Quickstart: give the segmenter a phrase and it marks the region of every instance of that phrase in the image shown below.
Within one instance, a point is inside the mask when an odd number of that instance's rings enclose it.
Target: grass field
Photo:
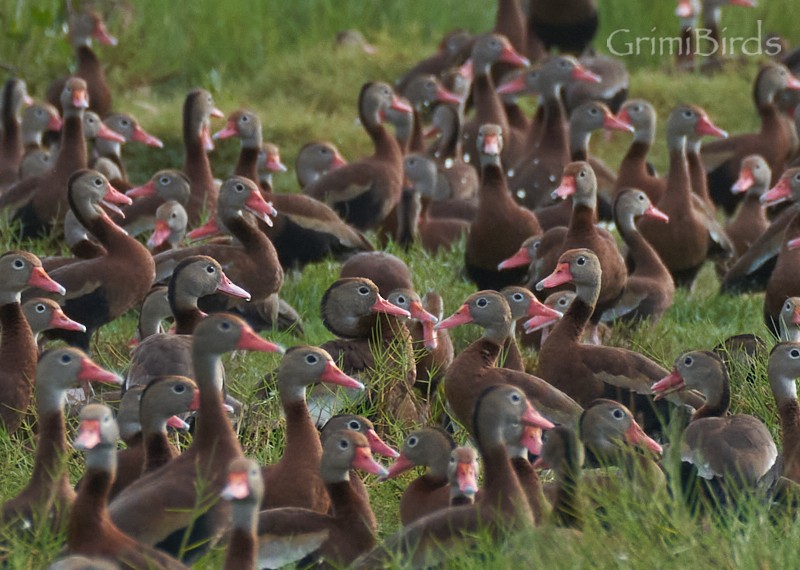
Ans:
[[[355,101],[361,84],[372,79],[393,80],[418,59],[432,52],[445,31],[460,26],[476,32],[491,29],[494,17],[493,3],[482,0],[390,0],[243,0],[235,2],[138,0],[117,3],[108,27],[121,40],[117,48],[100,48],[115,95],[115,108],[135,114],[145,128],[165,141],[163,151],[129,145],[125,152],[133,182],[143,182],[158,168],[181,165],[180,110],[185,93],[196,85],[209,89],[225,113],[244,106],[260,112],[266,139],[280,144],[285,163],[292,166],[297,150],[310,139],[331,138],[349,160],[370,152],[370,142],[356,121]],[[753,502],[742,516],[704,525],[692,519],[681,505],[666,497],[644,497],[632,490],[599,498],[606,510],[589,513],[582,541],[565,540],[545,531],[511,537],[502,548],[483,547],[477,554],[458,558],[458,568],[512,567],[520,564],[542,568],[679,568],[690,564],[728,568],[793,568],[800,528],[789,516],[769,523],[763,507]],[[720,297],[716,276],[709,265],[692,292],[679,291],[674,306],[659,324],[615,333],[611,343],[638,349],[667,367],[684,350],[710,348],[733,333],[754,332],[768,339],[761,317],[762,296]],[[631,95],[651,100],[663,118],[674,103],[685,101],[702,105],[719,126],[734,133],[752,130],[759,124],[749,94],[759,60],[744,61],[713,77],[673,74],[668,58],[645,57],[625,59],[631,69]],[[25,77],[33,94],[41,94],[50,78],[65,73],[72,60],[67,43],[61,38],[62,4],[56,0],[6,0],[0,4],[0,65]],[[260,401],[253,394],[277,359],[271,356],[249,355],[228,362],[230,390],[249,405],[243,439],[247,453],[266,463],[280,457],[282,441],[276,396]],[[302,340],[283,334],[271,335],[284,345],[320,343],[330,338],[319,317],[318,299],[338,273],[338,265],[330,261],[288,276],[281,295],[305,317],[306,335]],[[463,244],[450,253],[432,256],[416,248],[406,253],[389,246],[412,266],[418,291],[434,289],[443,294],[449,315],[474,288],[462,278]],[[615,29],[628,28],[639,34],[675,34],[674,2],[641,3],[630,0],[600,0],[603,12],[598,48]],[[755,18],[764,19],[763,29],[799,39],[790,15],[794,0],[766,0],[754,12],[732,7],[723,16],[731,34],[756,34]],[[0,434],[0,497],[12,497],[27,481],[32,461],[32,440]],[[763,366],[754,385],[742,381],[742,373],[734,374],[734,411],[758,414],[778,436],[777,419]],[[113,370],[124,371],[128,357],[125,345],[135,326],[133,313],[100,331],[92,351],[94,359]],[[11,568],[40,569],[56,556],[61,546],[59,538],[38,535],[33,543],[1,544],[11,551]],[[381,484],[368,481],[382,536],[398,528],[396,503],[409,477]],[[350,27],[360,28],[379,51],[375,56],[332,48],[336,31]],[[232,169],[239,145],[222,140],[211,156],[215,175],[223,177]],[[611,165],[617,165],[630,137],[617,133],[609,144],[596,137],[592,148]],[[19,244],[5,222],[0,229],[0,248],[25,247],[42,254],[54,251],[44,243]],[[460,327],[453,332],[458,351],[479,334],[473,327]],[[660,172],[666,168],[663,128],[659,133],[653,159]],[[277,191],[297,191],[292,171],[275,177]],[[213,552],[196,567],[219,568],[222,552]],[[69,467],[77,480],[83,460],[76,454]],[[388,439],[399,446],[403,434],[393,432]],[[529,354],[529,365],[535,367],[535,354]]]

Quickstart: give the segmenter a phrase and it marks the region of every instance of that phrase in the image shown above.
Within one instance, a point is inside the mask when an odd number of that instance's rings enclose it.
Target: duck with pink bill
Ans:
[[[800,167],[795,167],[787,170],[782,174],[778,182],[769,190],[761,196],[760,201],[763,207],[771,207],[792,199],[792,186],[800,184]]]
[[[411,320],[415,321],[421,325],[423,333],[423,344],[425,348],[432,350],[437,347],[437,341],[434,327],[438,320],[436,316],[428,312],[424,307],[420,296],[413,290],[401,288],[393,291],[388,295],[386,300],[390,303],[405,310],[409,313]]]
[[[155,224],[154,230],[147,242],[148,247],[156,253],[170,249],[175,249],[179,246],[185,235],[188,221],[188,215],[184,207],[179,202],[170,200],[160,205],[156,211]]]
[[[34,340],[38,342],[39,334],[44,331],[54,329],[74,330],[76,331],[85,332],[85,326],[67,317],[57,302],[51,299],[43,298],[35,298],[27,301],[23,304],[22,309],[24,315],[29,324],[34,335]]]
[[[124,219],[125,215],[118,205],[128,206],[133,203],[132,199],[119,191],[109,183],[107,191],[100,202],[102,206],[122,217]]]
[[[273,224],[271,217],[275,217],[278,213],[271,203],[266,201],[258,191],[251,191],[244,203],[245,211],[253,215],[271,227]],[[190,241],[194,241],[212,236],[221,233],[220,221],[215,217],[210,219],[206,224],[191,231],[187,235]],[[228,182],[235,183],[230,178]]]

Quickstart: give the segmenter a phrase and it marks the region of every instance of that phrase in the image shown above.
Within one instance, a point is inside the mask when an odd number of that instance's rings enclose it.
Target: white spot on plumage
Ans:
[[[454,162],[452,158],[447,158],[444,163],[444,167],[447,169],[451,169],[454,163]]]
[[[511,178],[512,177],[514,177],[515,172],[513,168],[511,169],[509,169],[507,173],[507,176]]]
[[[516,196],[520,199],[524,199],[526,196],[526,191],[523,189],[518,189],[516,192]]]

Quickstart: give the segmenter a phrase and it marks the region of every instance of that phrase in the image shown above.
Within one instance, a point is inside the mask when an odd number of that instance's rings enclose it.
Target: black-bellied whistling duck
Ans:
[[[501,62],[516,66],[527,66],[529,62],[516,51],[505,37],[495,34],[488,34],[478,37],[473,46],[471,56],[474,75],[472,93],[475,115],[464,124],[462,135],[464,143],[464,152],[470,156],[472,164],[478,164],[477,158],[483,154],[482,143],[479,132],[483,125],[489,123],[499,126],[503,140],[510,136],[509,123],[500,97],[496,91],[491,74],[491,70],[494,64]],[[499,151],[505,157],[502,146]]]
[[[505,286],[519,284],[524,278],[526,270],[502,271],[497,268],[499,263],[516,252],[526,238],[542,232],[537,219],[533,213],[516,204],[509,193],[505,175],[501,167],[500,158],[503,146],[503,137],[501,127],[489,124],[482,126],[478,134],[478,144],[482,175],[481,185],[479,191],[479,208],[477,216],[471,224],[465,251],[465,267],[467,275],[481,289],[499,289]],[[507,231],[497,233],[497,227],[505,227]]]
[[[450,200],[471,200],[476,196],[479,185],[479,178],[475,168],[466,163],[463,158],[461,138],[461,118],[457,109],[450,105],[438,105],[432,115],[430,128],[424,133],[426,137],[439,134],[439,138],[428,152],[436,162],[439,175],[437,181],[437,188],[443,199]],[[455,205],[451,208],[447,208],[446,204],[433,205],[431,214],[441,217],[463,217],[455,212]],[[474,210],[469,215],[470,221],[474,216]]]
[[[133,570],[144,567],[162,570],[175,570],[187,568],[183,564],[151,546],[142,543],[126,535],[111,521],[108,511],[108,495],[116,475],[117,461],[116,443],[119,438],[119,430],[111,409],[101,404],[89,404],[81,410],[78,434],[74,441],[74,447],[86,453],[86,472],[71,512],[67,532],[67,553],[109,558],[117,561],[121,568]]]
[[[756,77],[753,94],[755,105],[761,119],[761,128],[759,132],[739,135],[724,141],[712,142],[703,146],[701,153],[708,175],[708,185],[711,196],[715,203],[725,208],[728,213],[732,214],[739,197],[731,194],[730,189],[736,180],[741,160],[749,154],[757,153],[762,155],[772,170],[774,183],[784,170],[790,149],[790,133],[780,117],[780,112],[774,104],[776,93],[784,89],[800,89],[800,82],[782,65],[773,63],[763,66]]]
[[[413,152],[422,152],[424,148],[422,121],[427,116],[434,105],[445,104],[457,106],[461,105],[461,99],[443,87],[437,78],[432,75],[422,75],[413,79],[401,94],[407,98],[413,109],[413,129],[409,140],[408,151]]]
[[[88,89],[90,108],[103,118],[112,111],[112,99],[110,91],[107,85],[103,67],[91,47],[93,38],[105,45],[116,45],[117,41],[114,37],[109,35],[104,22],[99,14],[95,12],[71,13],[69,20],[69,31],[70,41],[76,54],[77,66],[74,76],[80,78],[86,82]],[[59,97],[68,78],[61,78],[51,83],[48,87],[46,94],[46,99],[63,113],[63,100]]]
[[[24,148],[26,153],[35,150],[41,150],[46,151],[43,141],[43,137],[46,132],[53,132],[58,133],[62,127],[62,121],[59,111],[54,106],[44,102],[35,102],[31,105],[26,107],[22,113],[21,125]]]
[[[156,282],[167,278],[177,262],[191,255],[207,255],[216,259],[234,281],[248,290],[254,303],[261,303],[278,292],[283,282],[284,273],[274,247],[268,237],[250,221],[253,216],[265,221],[276,211],[264,199],[256,183],[240,176],[234,176],[225,180],[220,188],[217,217],[201,228],[197,228],[188,234],[189,239],[197,239],[214,233],[223,228],[236,238],[232,243],[211,242],[160,254],[155,257],[156,267]]]
[[[178,449],[168,440],[167,427],[182,429],[189,427],[177,416],[199,409],[199,392],[196,385],[191,379],[181,376],[161,376],[151,381],[140,394],[139,403],[139,414],[141,429],[140,446],[130,445],[118,455],[119,465],[124,465],[132,471],[126,472],[119,471],[108,497],[112,499],[139,477],[160,468],[179,455]],[[135,457],[129,459],[124,457],[129,453]]]
[[[600,82],[570,82],[566,84],[563,95],[566,109],[570,112],[585,102],[592,100],[605,103],[614,113],[618,113],[627,96],[629,88],[629,78],[627,70],[622,60],[608,55],[598,54],[593,50],[589,50],[579,58],[579,62],[588,70],[600,78]]]
[[[295,164],[295,170],[299,186],[302,189],[315,182],[329,171],[334,170],[347,164],[346,160],[342,157],[338,149],[331,141],[314,141],[305,144],[298,152]]]
[[[80,223],[91,233],[106,250],[106,255],[93,259],[79,261],[52,271],[67,290],[62,306],[66,315],[86,325],[86,332],[50,330],[47,336],[64,340],[87,350],[93,333],[100,327],[140,303],[149,290],[155,273],[153,258],[144,246],[129,236],[109,219],[101,206],[116,203],[130,203],[130,199],[116,191],[101,174],[90,170],[80,170],[71,176],[68,185],[68,195],[71,209]]]
[[[516,324],[521,319],[543,319],[547,320],[562,316],[554,311],[547,308],[536,298],[530,290],[519,286],[507,286],[500,291],[508,304],[511,311],[512,323],[509,335],[504,345],[501,357],[502,367],[525,372],[525,367],[516,338]]]
[[[569,307],[575,297],[574,291],[563,290],[549,295],[543,300],[544,305],[554,310],[555,314],[551,316],[534,317],[517,326],[518,330],[521,326],[524,333],[520,339],[521,344],[525,346],[532,347],[538,352],[555,324],[557,323]]]
[[[467,545],[477,532],[486,532],[497,540],[513,529],[524,528],[535,521],[523,489],[511,465],[506,445],[512,439],[520,439],[524,434],[523,425],[544,429],[552,428],[553,424],[542,417],[526,399],[524,393],[515,387],[501,385],[485,390],[475,404],[472,433],[484,462],[485,484],[480,497],[473,505],[446,508],[422,518],[406,527],[356,563],[356,568],[381,568],[390,559],[394,560],[399,554],[408,557],[414,566],[429,564],[434,560],[442,560],[446,553],[452,553],[453,544]]]
[[[731,192],[739,194],[744,193],[745,197],[733,217],[724,228],[734,246],[734,251],[737,258],[741,257],[758,239],[770,226],[770,222],[760,202],[761,197],[769,187],[771,176],[771,170],[764,158],[757,154],[749,155],[742,159],[738,178],[731,188]]]
[[[153,334],[142,339],[133,353],[125,384],[126,389],[138,384],[145,384],[162,375],[175,375],[192,376],[191,347],[192,340],[190,336],[204,316],[198,307],[198,301],[201,297],[213,294],[218,291],[247,299],[248,292],[231,282],[217,261],[207,256],[190,256],[180,262],[173,273],[168,286],[167,297],[172,314],[175,318],[176,334]]]
[[[396,458],[400,455],[395,449],[385,443],[376,432],[374,424],[368,419],[360,415],[346,414],[340,414],[330,418],[320,430],[320,438],[323,448],[329,438],[334,437],[340,430],[351,430],[359,432],[367,438],[372,452],[385,457]],[[369,497],[368,491],[360,476],[358,476],[355,469],[350,470],[350,485],[356,493],[368,501]]]
[[[574,249],[562,254],[555,272],[537,284],[537,289],[548,288],[571,282],[576,286],[576,296],[566,313],[553,329],[539,352],[539,373],[549,383],[574,399],[579,404],[586,406],[598,398],[610,398],[627,404],[648,430],[660,427],[661,415],[668,413],[667,405],[653,406],[651,385],[667,373],[665,369],[643,355],[625,348],[584,345],[580,341],[592,313],[601,287],[601,267],[597,256],[589,249]],[[702,400],[698,398],[687,398],[686,402],[698,407]]]
[[[273,186],[273,174],[279,172],[286,172],[288,169],[281,159],[280,149],[276,144],[269,142],[263,142],[260,149],[258,160],[258,173],[259,175],[258,182],[262,189],[271,190]]]
[[[20,181],[42,175],[51,169],[51,156],[48,151],[40,149],[35,149],[27,151],[22,160],[20,165],[19,176]]]
[[[688,388],[700,390],[706,398],[705,404],[695,412],[684,432],[680,455],[682,462],[694,468],[700,478],[718,483],[724,493],[731,496],[717,497],[722,500],[736,500],[737,492],[755,488],[773,468],[778,457],[777,449],[769,431],[762,421],[752,416],[743,414],[727,415],[732,397],[727,369],[719,356],[707,351],[691,351],[676,358],[672,373],[665,377],[652,387],[659,396]]]
[[[457,29],[447,33],[442,40],[436,53],[418,63],[396,82],[396,87],[399,92],[403,92],[408,83],[416,76],[424,74],[431,74],[435,76],[439,76],[450,68],[462,65],[469,58],[474,40],[470,33],[462,29]]]
[[[545,51],[550,51],[552,47],[556,47],[561,51],[570,53],[579,54],[591,43],[598,28],[598,10],[596,0],[568,0],[561,4],[557,5],[545,0],[531,0],[529,8],[528,17],[529,35],[532,31],[543,42]]]
[[[173,200],[187,208],[190,196],[190,182],[188,178],[183,172],[171,169],[157,171],[146,184],[127,190],[126,195],[135,201],[122,209],[125,217],[119,222],[130,234],[134,236],[154,228],[154,219],[157,208],[166,201]]]
[[[75,494],[70,483],[67,462],[69,451],[66,436],[64,409],[68,390],[83,383],[94,381],[118,384],[120,380],[116,375],[104,370],[93,362],[82,352],[74,348],[62,347],[45,353],[40,359],[36,371],[37,411],[39,431],[33,470],[27,486],[2,506],[2,524],[16,522],[29,529],[33,524],[41,524],[59,528],[66,522],[67,510],[74,500]]]
[[[209,160],[206,153],[214,148],[210,130],[210,117],[223,118],[223,113],[214,106],[213,98],[209,92],[203,89],[195,89],[188,94],[185,100],[183,108],[183,138],[185,154],[183,170],[190,182],[191,191],[187,209],[191,225],[196,225],[200,220],[201,215],[204,211],[215,212],[218,192],[214,183]]]
[[[222,498],[230,502],[232,510],[232,529],[228,543],[227,552],[223,568],[227,570],[256,570],[258,554],[258,511],[265,492],[265,487],[260,468],[256,461],[246,458],[233,459],[229,466],[227,484],[221,493]]]
[[[525,53],[528,47],[527,36],[527,20],[523,9],[519,0],[498,0],[497,11],[494,26],[492,32],[507,38],[514,49],[519,53]]]
[[[800,405],[797,398],[796,380],[800,375],[800,344],[794,340],[789,342],[784,341],[776,345],[770,353],[767,368],[767,374],[779,413],[782,436],[782,449],[781,453],[782,475],[795,483],[800,482],[800,433]]]
[[[777,261],[777,257],[784,245],[784,236],[786,229],[800,211],[800,168],[790,168],[783,173],[775,186],[760,197],[761,205],[766,208],[788,201],[792,202],[775,216],[771,224],[740,258],[736,261],[726,274],[721,287],[723,292],[757,291],[765,288]]]
[[[425,250],[434,253],[442,249],[450,249],[469,229],[469,223],[461,219],[453,218],[432,217],[429,212],[437,187],[437,168],[433,161],[420,154],[409,154],[404,160],[404,185],[402,197],[397,209],[398,221],[398,233],[396,237],[398,243],[408,248],[413,241],[419,240]]]
[[[342,430],[330,437],[325,443],[319,468],[320,475],[325,484],[332,508],[332,514],[325,514],[305,509],[285,508],[264,510],[259,515],[259,567],[276,568],[309,556],[315,560],[321,559],[334,566],[347,566],[358,556],[372,547],[376,542],[377,522],[367,499],[358,495],[353,489],[349,481],[351,468],[355,468],[377,475],[385,475],[386,469],[372,459],[369,443],[365,436],[353,430]],[[271,491],[267,482],[267,494]]]
[[[788,297],[784,303],[779,316],[779,320],[780,334],[779,339],[784,342],[800,342],[800,297]]]
[[[448,464],[447,474],[450,491],[450,506],[473,505],[478,491],[478,477],[480,470],[477,452],[473,447],[461,446],[452,450]]]
[[[534,289],[536,283],[547,273],[547,269],[555,266],[563,244],[568,228],[563,226],[557,226],[541,234],[534,235],[523,241],[517,253],[499,263],[498,268],[505,269],[516,267],[528,267],[526,287]]]
[[[582,469],[584,461],[584,448],[575,431],[567,426],[557,426],[545,433],[541,452],[533,467],[551,469],[555,475],[555,480],[551,485],[550,501],[552,506],[551,521],[558,526],[582,530],[584,522],[584,508],[582,502]]]
[[[188,215],[184,207],[178,201],[170,200],[159,206],[156,212],[155,219],[154,230],[147,242],[148,247],[150,248],[154,255],[165,251],[177,249],[185,237],[188,220]]]
[[[626,188],[635,188],[645,192],[652,203],[657,204],[661,199],[666,189],[666,179],[659,178],[654,173],[651,165],[647,160],[647,156],[654,142],[657,116],[654,108],[649,102],[639,99],[634,99],[625,102],[618,114],[621,121],[631,124],[635,128],[633,140],[625,156],[621,161],[615,186],[615,194]]]
[[[0,137],[0,188],[17,181],[20,164],[23,156],[24,146],[20,116],[23,106],[31,105],[34,101],[28,96],[25,82],[17,78],[9,78],[5,83],[0,94],[0,100],[2,100],[0,122],[2,126],[2,133]]]
[[[330,353],[335,362],[340,362],[345,373],[357,376],[373,374],[378,361],[374,358],[377,350],[385,355],[380,361],[381,366],[391,371],[391,380],[382,386],[379,392],[375,391],[367,394],[382,413],[388,413],[404,421],[421,421],[425,415],[422,404],[418,403],[413,391],[416,374],[410,335],[405,325],[398,317],[410,317],[407,311],[388,302],[380,294],[377,286],[368,278],[339,278],[324,292],[321,303],[321,311],[323,322],[328,330],[339,338],[325,342],[320,347]]]
[[[446,370],[452,362],[454,355],[453,343],[445,329],[441,330],[435,329],[435,324],[442,318],[443,302],[441,296],[432,291],[427,292],[423,300],[413,289],[400,288],[393,291],[386,296],[387,301],[408,311],[411,316],[407,324],[415,352],[416,361],[416,388],[426,400],[430,400]]]
[[[197,426],[191,446],[182,454],[163,467],[142,477],[122,492],[109,506],[111,518],[125,533],[147,544],[156,545],[168,552],[176,553],[181,550],[182,540],[188,527],[193,526],[189,544],[199,544],[216,535],[226,526],[224,511],[219,503],[204,505],[207,509],[200,513],[196,511],[198,494],[194,481],[204,481],[203,491],[215,496],[224,488],[226,477],[223,466],[242,454],[241,447],[224,410],[222,394],[222,379],[218,371],[222,354],[235,350],[255,350],[265,352],[276,352],[280,350],[276,345],[261,338],[242,320],[232,315],[216,314],[205,318],[196,328],[193,336],[192,355],[194,367],[194,378],[200,391],[200,405],[197,414]],[[198,552],[190,551],[185,555],[192,558]],[[200,550],[209,546],[205,543]]]
[[[320,348],[307,346],[288,349],[277,370],[276,380],[286,422],[286,442],[281,459],[277,463],[263,467],[262,474],[268,490],[261,503],[261,510],[285,507],[296,507],[322,513],[327,512],[330,505],[329,498],[319,473],[322,454],[322,445],[313,420],[306,404],[306,387],[320,383],[340,386],[355,390],[364,390],[364,385],[348,376],[338,368],[329,354]]]
[[[605,230],[598,228],[595,224],[597,205],[597,184],[594,171],[588,163],[579,161],[568,164],[564,169],[559,187],[554,191],[555,195],[561,198],[572,196],[572,214],[567,232],[560,249],[563,252],[571,249],[586,248],[595,253],[602,268],[602,279],[600,283],[600,291],[591,320],[593,326],[598,324],[604,311],[613,307],[622,296],[627,278],[627,269],[623,258],[618,249],[615,238]],[[599,337],[593,336],[593,342],[599,345]],[[545,255],[540,246],[538,255]],[[551,267],[543,267],[543,271],[550,271]]]
[[[303,189],[303,193],[328,204],[341,215],[344,220],[360,230],[372,229],[380,225],[399,200],[402,187],[402,152],[397,142],[382,124],[385,120],[386,110],[391,107],[399,112],[411,113],[412,109],[401,102],[387,84],[378,82],[364,84],[359,95],[358,107],[360,120],[373,142],[375,149],[374,154],[331,171]]]
[[[499,384],[512,384],[522,390],[541,413],[553,421],[575,426],[582,409],[574,400],[540,378],[523,372],[498,367],[498,361],[511,329],[512,318],[510,309],[502,294],[492,291],[481,291],[468,297],[462,306],[452,315],[438,324],[436,328],[448,328],[467,323],[475,323],[483,328],[483,336],[471,344],[457,356],[445,375],[444,384],[445,395],[450,409],[457,420],[467,427],[471,426],[473,409],[479,396],[487,387]]]
[[[361,277],[371,280],[378,288],[380,294],[385,297],[395,290],[400,289],[414,289],[413,277],[410,269],[405,262],[393,254],[382,251],[359,253],[351,257],[342,264],[340,271],[340,278]]]
[[[450,501],[450,491],[448,483],[448,470],[451,452],[455,447],[455,443],[448,433],[438,428],[425,428],[411,432],[405,439],[398,458],[389,468],[386,479],[391,479],[417,466],[429,467],[427,471],[412,481],[406,488],[400,500],[400,520],[403,525],[409,524],[432,512],[448,506]]]
[[[509,165],[509,186],[516,201],[530,209],[549,204],[551,199],[549,195],[563,167],[570,160],[570,147],[568,131],[568,116],[564,108],[561,96],[563,86],[570,81],[581,81],[598,82],[599,78],[581,66],[577,60],[568,56],[555,56],[546,61],[539,70],[532,70],[515,80],[500,86],[497,92],[508,93],[524,91],[528,93],[539,93],[543,101],[532,122],[525,145],[527,151],[518,163]],[[549,190],[540,186],[547,183]]]
[[[22,310],[34,336],[34,341],[38,343],[39,334],[44,331],[56,328],[60,328],[68,330],[84,331],[85,327],[81,324],[68,318],[63,312],[60,306],[54,300],[45,298],[34,298],[25,302],[22,306]]]
[[[646,216],[668,221],[668,217],[652,205],[646,194],[642,190],[628,188],[620,191],[617,195],[614,206],[614,217],[616,226],[628,248],[628,252],[635,267],[628,275],[622,295],[616,303],[601,316],[604,321],[620,319],[627,321],[638,321],[646,319],[656,322],[672,304],[674,293],[674,284],[668,270],[652,247],[643,237],[636,226],[636,218]]]
[[[764,319],[768,329],[777,337],[779,337],[779,316],[784,303],[787,298],[800,294],[797,284],[798,272],[798,262],[800,262],[800,214],[796,214],[784,232],[784,242],[778,255],[776,263],[767,284],[764,300]]]
[[[32,330],[24,316],[20,302],[22,290],[31,287],[63,295],[65,291],[63,286],[51,279],[42,267],[38,258],[32,254],[21,251],[11,251],[0,256],[0,272],[3,276],[0,280],[0,325],[2,332],[0,339],[0,356],[7,365],[0,370],[0,420],[9,434],[15,432],[28,411],[31,402],[38,350]]]
[[[98,160],[105,159],[116,165],[122,175],[120,182],[128,186],[125,190],[131,187],[128,183],[127,172],[121,157],[121,145],[127,142],[135,141],[145,145],[157,148],[164,148],[161,140],[145,131],[133,116],[123,113],[114,113],[104,118],[103,122],[106,127],[123,137],[124,141],[118,141],[102,138],[95,142],[95,150],[98,155]]]
[[[669,222],[643,218],[639,222],[640,231],[657,252],[669,270],[677,286],[687,286],[691,284],[707,256],[711,243],[723,239],[718,233],[721,229],[704,202],[701,206],[694,197],[686,154],[687,137],[692,134],[722,137],[726,134],[714,125],[702,109],[689,105],[679,105],[672,110],[667,121],[667,136],[670,160],[666,189],[663,198],[655,205],[669,217]]]
[[[308,196],[288,193],[274,193],[270,185],[262,188],[263,197],[275,206],[277,214],[271,224],[259,223],[259,227],[271,240],[276,250],[282,266],[287,269],[320,260],[330,254],[341,255],[360,250],[372,250],[371,246],[364,236],[343,222],[336,212],[324,204]],[[226,127],[215,134],[214,138],[227,138],[238,135],[241,140],[241,150],[235,171],[236,175],[259,182],[257,164],[261,143],[261,124],[257,114],[247,111],[237,111],[230,116]],[[267,159],[282,165],[274,151]]]
[[[57,269],[82,260],[92,259],[107,255],[105,247],[99,243],[77,219],[73,211],[69,210],[64,217],[64,241],[71,255],[61,256],[48,256],[41,259],[44,269],[51,272]]]
[[[74,172],[87,167],[87,149],[83,131],[83,114],[88,105],[88,98],[86,84],[81,78],[69,78],[61,95],[64,106],[62,136],[58,155],[51,169],[41,176],[18,182],[7,190],[0,198],[0,208],[11,207],[17,208],[14,217],[22,221],[24,236],[35,236],[48,230],[50,226],[68,210],[67,188],[70,177]]]
[[[571,160],[588,162],[594,171],[597,186],[596,197],[601,199],[599,207],[606,207],[606,195],[610,194],[616,177],[602,162],[589,155],[589,142],[593,131],[600,129],[624,131],[630,131],[634,128],[614,116],[606,105],[598,102],[591,101],[581,105],[572,112],[569,123],[570,151]],[[544,229],[569,225],[574,209],[571,200],[561,202],[538,208],[536,213]],[[557,182],[569,164],[565,164],[556,171],[548,171],[548,168],[556,166],[555,161],[552,165],[542,164],[536,175],[534,186],[538,192],[548,194],[550,200],[559,195],[554,193],[558,187]],[[601,211],[596,204],[594,218],[597,219]]]
[[[631,411],[619,402],[605,399],[598,399],[585,409],[580,422],[580,435],[590,459],[602,467],[618,466],[635,490],[641,490],[649,497],[665,488],[665,477],[659,466],[652,460],[652,454],[659,456],[663,451],[661,445],[647,435],[643,429],[636,421]],[[594,485],[613,490],[620,484],[619,475],[604,476],[592,477]],[[649,453],[644,455],[638,451],[637,447],[646,449]]]
[[[130,348],[135,348],[143,340],[151,335],[165,332],[163,320],[173,317],[168,298],[168,286],[154,286],[144,299],[141,306],[136,330],[129,344]]]

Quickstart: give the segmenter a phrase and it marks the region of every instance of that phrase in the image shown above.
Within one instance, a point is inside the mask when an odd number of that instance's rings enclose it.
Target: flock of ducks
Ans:
[[[0,206],[27,237],[53,236],[69,247],[71,256],[42,258],[16,249],[0,256],[0,423],[14,439],[34,420],[38,435],[34,467],[26,487],[2,506],[3,537],[42,530],[65,533],[64,556],[50,568],[185,568],[218,542],[226,543],[225,569],[274,568],[289,564],[379,568],[401,557],[421,566],[443,562],[482,531],[497,541],[520,528],[553,524],[578,541],[587,505],[581,488],[616,479],[582,467],[619,466],[625,482],[658,491],[667,485],[660,441],[679,449],[682,490],[701,517],[755,494],[793,508],[800,479],[800,412],[794,379],[800,375],[800,235],[799,80],[779,61],[764,63],[753,84],[761,131],[730,137],[698,106],[678,103],[665,119],[669,170],[661,177],[646,160],[656,135],[657,113],[648,101],[628,98],[627,75],[619,60],[583,53],[597,29],[597,8],[591,0],[535,1],[499,0],[495,30],[475,36],[461,30],[448,33],[437,53],[420,62],[394,85],[372,81],[361,87],[357,104],[361,124],[374,144],[374,154],[347,163],[331,142],[313,141],[301,149],[295,170],[302,193],[273,192],[271,174],[285,171],[277,146],[263,141],[258,114],[242,109],[228,115],[225,127],[212,135],[210,118],[223,117],[207,90],[191,90],[183,106],[184,166],[155,173],[145,185],[130,184],[122,158],[124,143],[163,146],[130,115],[116,112],[93,42],[116,44],[96,12],[72,13],[68,29],[78,62],[75,75],[52,83],[43,102],[32,101],[21,78],[10,78],[3,88],[0,157]],[[739,353],[763,355],[763,340],[743,334],[716,351],[690,351],[678,357],[671,372],[637,351],[601,344],[608,325],[657,321],[671,306],[676,287],[690,287],[704,263],[713,261],[726,293],[765,290],[764,321],[779,341],[768,356],[768,377],[780,415],[782,452],[760,418],[730,412],[731,388],[727,363]],[[282,459],[265,467],[245,457],[235,428],[243,405],[226,392],[222,356],[235,350],[282,353],[273,378],[286,422]],[[321,299],[321,319],[334,338],[320,346],[281,348],[256,332],[279,329],[304,333],[299,314],[279,296],[286,273],[332,256],[345,262]],[[466,239],[464,274],[477,288],[447,319],[439,293],[415,293],[412,272],[400,258],[374,249],[392,239],[406,248],[416,242],[433,254]],[[402,530],[380,542],[367,489],[356,470],[390,479],[418,466],[427,468],[404,492],[398,509]],[[87,357],[95,331],[135,308],[140,318],[124,380]],[[604,128],[633,134],[618,170],[603,164],[589,149],[592,133]],[[219,183],[213,179],[207,152],[227,137],[240,139],[241,151],[232,176]],[[456,355],[447,330],[466,324],[478,325],[482,335]],[[387,421],[413,427],[397,452],[379,436]],[[85,453],[86,470],[74,488],[65,469],[71,449]],[[700,6],[680,0],[676,12],[689,39]],[[100,400],[120,400],[116,412],[94,400],[90,382],[120,385]],[[718,32],[720,7],[728,2],[706,0],[704,22]],[[167,429],[187,430],[192,422],[191,444],[180,450]],[[539,351],[536,374],[526,369],[521,346]],[[516,100],[534,94],[540,101],[531,119]],[[472,446],[456,446],[453,421],[467,429]],[[77,434],[68,433],[65,416],[71,409],[80,416]],[[682,54],[679,66],[703,66],[690,54]],[[67,343],[40,353],[42,344],[55,338]],[[395,460],[388,469],[373,459],[373,453]],[[443,396],[447,419],[432,412]],[[354,405],[370,410],[369,417],[349,414]],[[551,469],[553,481],[543,485],[540,470]]]

